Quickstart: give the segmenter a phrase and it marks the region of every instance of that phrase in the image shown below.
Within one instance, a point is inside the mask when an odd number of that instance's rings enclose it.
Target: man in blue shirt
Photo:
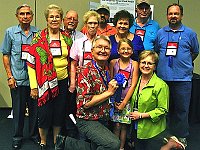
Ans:
[[[160,28],[158,23],[150,18],[151,14],[151,10],[150,5],[148,0],[137,0],[137,5],[136,9],[137,17],[136,17],[132,27],[130,28],[130,32],[136,34],[140,36],[143,42],[143,43],[145,50],[154,50],[155,41],[157,33],[157,32]]]
[[[26,55],[33,37],[37,30],[36,28],[30,25],[33,19],[33,13],[31,9],[27,4],[23,4],[16,9],[16,17],[19,21],[19,25],[8,28],[6,31],[2,45],[1,50],[3,54],[3,61],[7,76],[8,85],[10,89],[12,99],[13,117],[14,128],[13,143],[12,145],[13,149],[19,149],[21,146],[23,136],[24,120],[25,111],[26,105],[28,105],[29,111],[29,134],[31,139],[36,143],[39,143],[38,139],[37,116],[37,100],[30,98],[30,90],[29,81],[26,64]]]
[[[169,86],[170,90],[169,128],[172,134],[178,137],[179,141],[183,143],[185,147],[187,145],[186,138],[189,134],[188,115],[191,95],[192,81],[193,66],[192,64],[199,52],[199,46],[197,36],[195,32],[191,29],[183,25],[181,21],[183,16],[183,7],[177,4],[173,4],[168,6],[167,11],[167,18],[169,25],[164,27],[158,31],[156,41],[155,49],[159,54],[159,62],[157,68],[157,75],[161,78],[166,81]]]

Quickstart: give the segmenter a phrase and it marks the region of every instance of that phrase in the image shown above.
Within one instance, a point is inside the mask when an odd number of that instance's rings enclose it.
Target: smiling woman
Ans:
[[[149,51],[145,50],[139,56],[139,68],[141,72],[141,75],[139,79],[133,95],[131,99],[133,108],[131,114],[130,112],[130,117],[133,121],[134,126],[133,131],[133,136],[135,144],[135,150],[140,149],[144,150],[151,149],[154,144],[156,147],[156,149],[160,149],[162,142],[162,138],[164,135],[166,127],[166,116],[168,111],[169,99],[169,89],[167,84],[154,73],[158,61],[158,57],[157,53],[153,51]]]
[[[117,31],[118,32],[114,35],[110,36],[110,39],[112,44],[111,55],[109,60],[115,59],[120,57],[117,51],[117,47],[118,43],[121,39],[126,38],[130,40],[131,40],[134,49],[133,54],[131,57],[133,60],[138,60],[138,56],[140,52],[144,50],[143,42],[142,42],[141,38],[137,35],[130,33],[129,30],[133,23],[133,15],[129,13],[129,12],[125,10],[122,10],[118,12],[114,15],[113,25],[114,24]]]
[[[47,26],[49,30],[50,35],[52,31],[54,34],[51,36],[57,36],[58,39],[59,33],[59,29],[61,25],[63,16],[63,11],[62,9],[55,5],[49,5],[49,7],[44,11],[46,12],[44,12],[47,23]]]
[[[47,28],[36,34],[35,38],[33,39],[31,48],[29,52],[28,63],[28,71],[30,80],[31,92],[31,96],[38,96],[38,123],[39,131],[41,139],[41,149],[46,149],[46,140],[49,128],[53,126],[54,145],[56,142],[56,136],[60,131],[61,127],[64,126],[65,115],[66,107],[66,101],[68,85],[68,70],[69,50],[72,43],[72,39],[61,30],[60,27],[62,21],[63,13],[62,9],[56,5],[52,4],[47,7],[44,14],[47,22]]]

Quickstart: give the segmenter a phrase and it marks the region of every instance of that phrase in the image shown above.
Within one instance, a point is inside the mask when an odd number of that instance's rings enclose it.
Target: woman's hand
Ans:
[[[30,97],[34,99],[38,99],[38,89],[36,88],[32,89],[31,88]]]
[[[70,93],[74,93],[74,92],[76,88],[75,84],[74,86],[72,85],[70,85],[70,87],[68,89]]]
[[[136,120],[140,119],[140,117],[141,113],[137,111],[132,112],[130,113],[130,117],[132,120]]]

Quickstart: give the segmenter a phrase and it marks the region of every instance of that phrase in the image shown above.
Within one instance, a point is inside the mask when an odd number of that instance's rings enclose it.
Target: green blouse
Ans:
[[[141,75],[132,97],[131,100],[132,108],[134,108],[134,104],[137,100],[138,98],[138,111],[142,113],[148,113],[150,116],[150,118],[143,118],[138,120],[137,138],[140,139],[148,139],[153,137],[157,135],[166,129],[166,115],[168,111],[169,103],[169,90],[168,86],[162,79],[158,78],[156,74],[154,73],[148,84],[144,87],[140,93],[138,92],[141,79]]]

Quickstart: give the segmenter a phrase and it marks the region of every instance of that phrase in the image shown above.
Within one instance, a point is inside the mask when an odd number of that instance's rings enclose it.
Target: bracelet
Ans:
[[[142,113],[140,113],[139,118],[140,119],[142,119]]]
[[[7,81],[8,81],[13,78],[15,77],[12,76],[7,79]]]

